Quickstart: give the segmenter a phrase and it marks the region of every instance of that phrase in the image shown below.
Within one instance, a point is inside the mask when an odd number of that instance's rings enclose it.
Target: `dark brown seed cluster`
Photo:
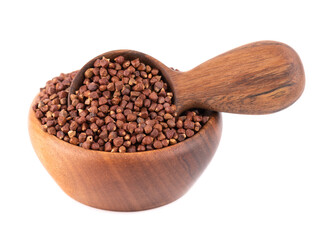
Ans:
[[[94,66],[86,71],[83,84],[76,93],[70,96],[72,105],[67,106],[67,99],[70,85],[75,76],[77,71],[54,78],[46,83],[46,87],[42,88],[39,94],[37,103],[33,106],[36,116],[41,122],[43,130],[69,143],[88,149],[99,150],[111,152],[132,152],[158,149],[175,144],[193,136],[209,120],[209,116],[198,110],[187,111],[180,117],[176,117],[176,109],[172,102],[173,98],[173,93],[169,91],[168,87],[157,69],[143,63],[139,59],[127,60],[122,56],[118,56],[113,61],[104,57],[95,61]]]

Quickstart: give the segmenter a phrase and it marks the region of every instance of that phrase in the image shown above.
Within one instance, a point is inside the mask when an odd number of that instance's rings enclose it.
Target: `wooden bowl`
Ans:
[[[198,133],[182,142],[158,150],[130,153],[117,153],[89,150],[73,145],[43,131],[40,123],[34,112],[30,107],[29,118],[29,131],[32,144],[38,157],[46,169],[64,192],[74,199],[86,205],[101,209],[119,211],[135,211],[155,208],[172,202],[185,194],[205,169],[215,153],[221,137],[222,122],[220,113],[213,112],[209,120]]]

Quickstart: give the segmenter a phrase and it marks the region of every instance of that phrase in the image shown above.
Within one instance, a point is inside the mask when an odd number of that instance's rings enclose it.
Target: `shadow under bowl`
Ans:
[[[218,146],[222,130],[222,123],[221,114],[214,112],[207,123],[203,126],[201,130],[192,137],[184,141],[168,147],[156,150],[131,153],[117,153],[89,150],[73,145],[43,131],[40,123],[31,107],[29,113],[29,133],[34,150],[43,165],[52,177],[65,193],[74,199],[86,205],[101,209],[117,211],[136,211],[154,208],[170,203],[181,197],[194,183],[210,162]]]

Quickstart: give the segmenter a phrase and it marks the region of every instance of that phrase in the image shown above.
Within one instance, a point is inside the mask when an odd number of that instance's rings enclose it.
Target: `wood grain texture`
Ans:
[[[175,96],[175,103],[179,112],[194,107],[207,109],[220,112],[238,113],[245,114],[264,114],[276,112],[289,106],[299,98],[303,91],[305,83],[305,79],[303,67],[300,59],[296,52],[290,47],[282,43],[270,41],[262,41],[260,42],[252,43],[235,49],[211,59],[189,71],[184,73],[172,72],[170,78],[173,83],[173,87]]]
[[[139,58],[143,62],[159,69],[171,88],[174,94],[174,99],[178,114],[190,108],[199,108],[222,112],[249,114],[264,114],[276,112],[289,106],[299,98],[303,91],[305,83],[305,79],[303,67],[300,59],[296,52],[290,47],[282,43],[271,41],[261,41],[239,47],[228,52],[211,59],[189,71],[185,72],[175,71],[169,68],[154,58],[146,54],[131,50],[121,50],[111,51],[100,55],[89,61],[79,72],[73,82],[70,89],[71,94],[81,86],[84,79],[84,73],[88,68],[92,67],[95,60],[103,56],[112,59],[117,56],[122,55],[130,59]]]
[[[39,159],[49,173],[66,194],[83,204],[102,209],[118,211],[138,211],[158,207],[169,203],[181,197],[193,184],[205,169],[216,151],[221,135],[222,123],[220,114],[214,112],[210,119],[200,131],[191,138],[175,145],[157,150],[132,153],[112,153],[85,149],[65,142],[43,131],[39,121],[30,107],[29,118],[29,131],[32,144]]]

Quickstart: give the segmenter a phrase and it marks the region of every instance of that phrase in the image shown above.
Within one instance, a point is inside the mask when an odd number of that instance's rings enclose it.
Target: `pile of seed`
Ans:
[[[209,120],[209,116],[202,111],[196,110],[186,111],[182,116],[176,117],[176,108],[173,104],[173,95],[157,69],[143,63],[139,59],[127,60],[121,55],[112,60],[102,57],[94,62],[94,67],[86,70],[83,84],[76,93],[70,96],[71,105],[67,107],[67,100],[70,85],[78,71],[67,74],[62,74],[47,82],[45,87],[41,89],[36,103],[33,107],[37,118],[41,121],[43,130],[60,139],[83,148],[112,152],[132,152],[158,149],[172,145],[191,137]]]

